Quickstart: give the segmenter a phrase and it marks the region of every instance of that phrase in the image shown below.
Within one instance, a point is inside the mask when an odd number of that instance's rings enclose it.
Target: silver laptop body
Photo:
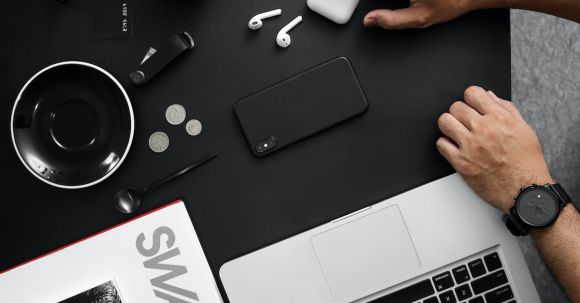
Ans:
[[[451,302],[514,302],[533,303],[540,302],[516,239],[508,232],[501,220],[501,213],[478,198],[458,175],[454,174],[373,205],[228,262],[221,267],[219,274],[231,303],[315,303],[370,302],[380,303]]]

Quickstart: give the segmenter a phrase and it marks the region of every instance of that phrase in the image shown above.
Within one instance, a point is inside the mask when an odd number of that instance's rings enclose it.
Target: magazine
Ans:
[[[183,202],[176,201],[167,205],[27,262],[0,274],[0,302],[23,303],[39,302],[78,303],[157,303],[161,302],[198,303],[223,303],[222,299],[201,245]]]

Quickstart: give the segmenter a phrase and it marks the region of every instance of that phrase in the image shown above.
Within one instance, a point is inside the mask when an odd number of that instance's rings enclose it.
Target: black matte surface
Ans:
[[[214,270],[229,259],[450,173],[451,169],[435,150],[434,143],[437,136],[436,119],[471,84],[479,84],[505,97],[510,96],[509,15],[508,10],[478,12],[430,29],[387,32],[363,28],[362,17],[372,8],[391,5],[391,1],[363,0],[348,25],[340,27],[308,10],[305,1],[226,1],[200,0],[134,1],[134,39],[122,41],[89,41],[87,26],[89,0],[71,0],[63,5],[54,0],[38,0],[33,3],[28,1],[8,1],[3,4],[1,23],[0,69],[2,110],[1,153],[4,160],[0,233],[3,248],[0,252],[0,268],[6,268],[130,218],[115,211],[111,198],[120,186],[143,186],[209,152],[219,152],[221,157],[147,197],[141,211],[146,211],[179,197],[183,197]],[[124,84],[134,105],[136,120],[135,140],[126,162],[110,179],[90,189],[72,191],[53,188],[40,182],[27,172],[19,161],[10,143],[8,121],[12,105],[19,89],[36,71],[54,62],[73,59],[88,61],[107,69]],[[259,160],[249,152],[232,110],[233,103],[240,98],[314,65],[336,56],[346,56],[352,61],[371,105],[367,113],[343,127],[332,129],[292,147],[292,152],[282,152]],[[141,61],[148,47],[182,30],[190,31],[196,43],[195,48],[166,68],[144,87],[136,88],[129,83],[128,73]],[[164,110],[172,103],[183,103],[190,117],[202,120],[204,128],[200,137],[189,137],[182,126],[170,126],[164,120]],[[305,20],[292,31],[292,45],[284,51],[275,45],[277,30],[301,13]],[[284,16],[268,20],[259,32],[249,31],[246,24],[257,12],[283,7]],[[171,139],[169,151],[156,155],[147,148],[147,136],[158,130],[167,132]]]

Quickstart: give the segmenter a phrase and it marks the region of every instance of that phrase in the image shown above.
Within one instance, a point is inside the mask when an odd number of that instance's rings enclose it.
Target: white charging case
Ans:
[[[307,0],[307,4],[310,9],[331,20],[339,24],[343,24],[347,23],[350,19],[360,0]]]

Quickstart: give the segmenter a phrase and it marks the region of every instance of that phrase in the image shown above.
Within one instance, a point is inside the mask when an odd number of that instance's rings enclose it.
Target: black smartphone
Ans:
[[[368,109],[368,102],[354,70],[349,60],[345,57],[338,57],[311,68],[240,100],[234,104],[234,110],[249,145],[254,155],[261,157],[301,140],[348,119],[363,113]]]

